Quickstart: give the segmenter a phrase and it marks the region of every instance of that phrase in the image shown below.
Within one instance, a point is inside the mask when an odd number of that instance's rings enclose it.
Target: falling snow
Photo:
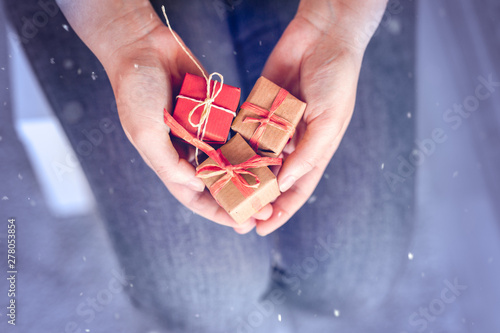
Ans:
[[[408,112],[407,114],[407,118],[410,118],[408,119],[412,118],[412,116],[411,112]]]
[[[396,35],[400,33],[402,29],[402,25],[399,19],[397,19],[393,18],[387,22],[387,28],[389,32]]]
[[[308,204],[312,204],[317,200],[317,196],[316,195],[312,195],[308,200],[308,202],[307,200]]]
[[[143,209],[144,213],[146,213],[147,215],[148,211],[149,210],[144,209],[144,211]]]
[[[50,62],[53,66],[55,64],[55,60],[56,59],[52,58],[51,57]]]
[[[4,201],[8,200],[10,199],[6,196],[3,196],[1,200]]]
[[[79,76],[82,72],[81,68],[80,67],[77,71],[77,73]]]
[[[72,69],[74,64],[72,60],[70,59],[65,59],[63,64],[64,68],[68,70]]]
[[[259,40],[259,46],[262,46],[262,42],[263,41]]]
[[[82,259],[85,263],[87,259],[86,256],[83,256]]]
[[[382,169],[380,170],[383,170],[385,166],[385,163],[382,163],[380,168]]]
[[[18,179],[23,180],[23,175],[22,177],[21,173],[18,174]]]
[[[329,179],[329,174],[326,174],[326,173],[322,176],[326,179]]]
[[[340,314],[339,310],[335,309],[334,310],[334,315],[335,317],[339,317],[340,315]]]
[[[409,260],[413,260],[414,256],[413,253],[409,252],[408,254],[408,258]]]
[[[94,81],[99,77],[94,73],[96,72],[92,72],[91,75],[91,76]]]
[[[281,314],[278,314],[278,321],[280,321],[281,323],[282,317],[281,319]]]
[[[454,178],[456,178],[459,174],[459,172],[457,171],[455,171],[452,176]]]
[[[134,64],[134,66],[136,69],[140,67],[139,66],[138,64]]]
[[[64,30],[69,31],[69,26],[65,24],[62,25],[63,29],[66,29]]]

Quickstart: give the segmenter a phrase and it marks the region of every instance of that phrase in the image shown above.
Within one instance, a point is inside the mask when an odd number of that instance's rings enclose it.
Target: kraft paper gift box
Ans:
[[[242,135],[250,144],[259,155],[272,157],[276,157],[280,155],[288,141],[293,135],[295,128],[300,121],[306,108],[306,104],[295,97],[285,90],[264,77],[260,77],[253,88],[246,101],[242,106],[231,127],[236,132]]]
[[[214,185],[223,177],[228,177],[227,174],[221,174],[202,179],[205,183],[220,206],[224,208],[237,223],[242,223],[245,221],[267,204],[277,198],[280,194],[277,180],[273,173],[266,165],[270,160],[272,165],[277,165],[281,164],[281,159],[272,159],[258,156],[254,151],[240,135],[236,134],[230,141],[219,149],[222,154],[232,166],[236,166],[242,163],[244,164],[253,158],[259,160],[264,160],[264,166],[253,168],[243,169],[240,175],[249,186],[255,186],[256,183],[255,178],[245,172],[251,172],[259,179],[260,183],[256,188],[242,188],[241,183],[239,187],[233,182],[235,176],[214,194]],[[197,167],[197,176],[207,177],[205,176],[211,172],[202,171],[207,168],[217,169],[217,163],[211,158],[209,158]]]
[[[173,117],[190,133],[197,137],[199,128],[191,126],[193,124],[201,126],[199,138],[206,142],[216,144],[221,144],[225,143],[240,100],[240,89],[229,85],[223,84],[219,92],[221,83],[216,81],[210,80],[210,89],[207,97],[207,80],[202,77],[187,73],[184,80],[174,108]],[[215,95],[215,98],[209,107],[208,117],[200,125],[200,119],[204,111],[207,99]],[[189,118],[191,112],[191,124]]]

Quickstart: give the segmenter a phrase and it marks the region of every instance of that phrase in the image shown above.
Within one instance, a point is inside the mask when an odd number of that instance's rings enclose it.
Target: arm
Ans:
[[[255,218],[250,219],[245,225],[237,225],[204,189],[204,183],[195,176],[195,169],[188,161],[189,152],[179,147],[175,149],[163,120],[163,109],[172,110],[172,90],[181,86],[185,72],[197,73],[197,68],[179,46],[147,0],[88,0],[84,1],[70,0],[59,0],[58,4],[75,31],[97,57],[105,68],[114,91],[120,119],[124,132],[147,164],[152,168],[174,196],[182,203],[195,212],[215,222],[232,227],[238,232],[247,232],[255,226]],[[260,218],[268,218],[273,210],[269,205],[260,214]]]
[[[269,220],[258,222],[257,232],[262,235],[267,235],[285,223],[306,201],[314,190],[340,142],[350,121],[354,107],[359,73],[364,52],[368,43],[380,21],[386,5],[387,0],[302,0],[296,15],[285,31],[269,58],[262,74],[308,103],[302,122],[297,129],[297,134],[286,148],[284,152],[286,160],[278,176],[278,182],[283,193],[273,205],[273,215]]]

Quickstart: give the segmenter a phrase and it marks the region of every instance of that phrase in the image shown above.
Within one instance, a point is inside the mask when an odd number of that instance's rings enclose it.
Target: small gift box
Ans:
[[[197,176],[202,178],[219,205],[224,208],[237,223],[242,223],[280,195],[278,184],[275,176],[267,166],[281,164],[281,159],[258,156],[240,135],[236,134],[231,140],[219,149],[216,158],[222,161],[216,162],[213,158],[209,158],[197,167]]]
[[[226,142],[228,135],[231,123],[236,113],[240,98],[240,89],[212,80],[213,75],[219,75],[215,73],[206,79],[198,76],[187,73],[185,77],[174,109],[173,116],[188,132],[200,139],[209,143],[222,144]],[[210,86],[207,90],[207,81],[210,82]]]
[[[296,127],[302,117],[307,104],[299,100],[284,89],[278,86],[264,77],[260,77],[257,81],[245,103],[241,106],[240,110],[231,127],[235,131],[243,136],[250,144],[255,151],[264,156],[277,157],[282,151],[284,147],[293,135]]]

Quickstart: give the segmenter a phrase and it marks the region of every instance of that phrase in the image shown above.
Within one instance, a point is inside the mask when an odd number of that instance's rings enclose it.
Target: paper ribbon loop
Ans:
[[[244,102],[241,108],[251,111],[261,118],[247,117],[243,120],[243,123],[260,123],[250,139],[250,144],[254,150],[258,150],[267,125],[273,126],[286,132],[291,139],[295,131],[295,128],[292,123],[277,115],[275,113],[281,105],[289,93],[284,89],[281,88],[273,102],[270,111],[249,102]]]

